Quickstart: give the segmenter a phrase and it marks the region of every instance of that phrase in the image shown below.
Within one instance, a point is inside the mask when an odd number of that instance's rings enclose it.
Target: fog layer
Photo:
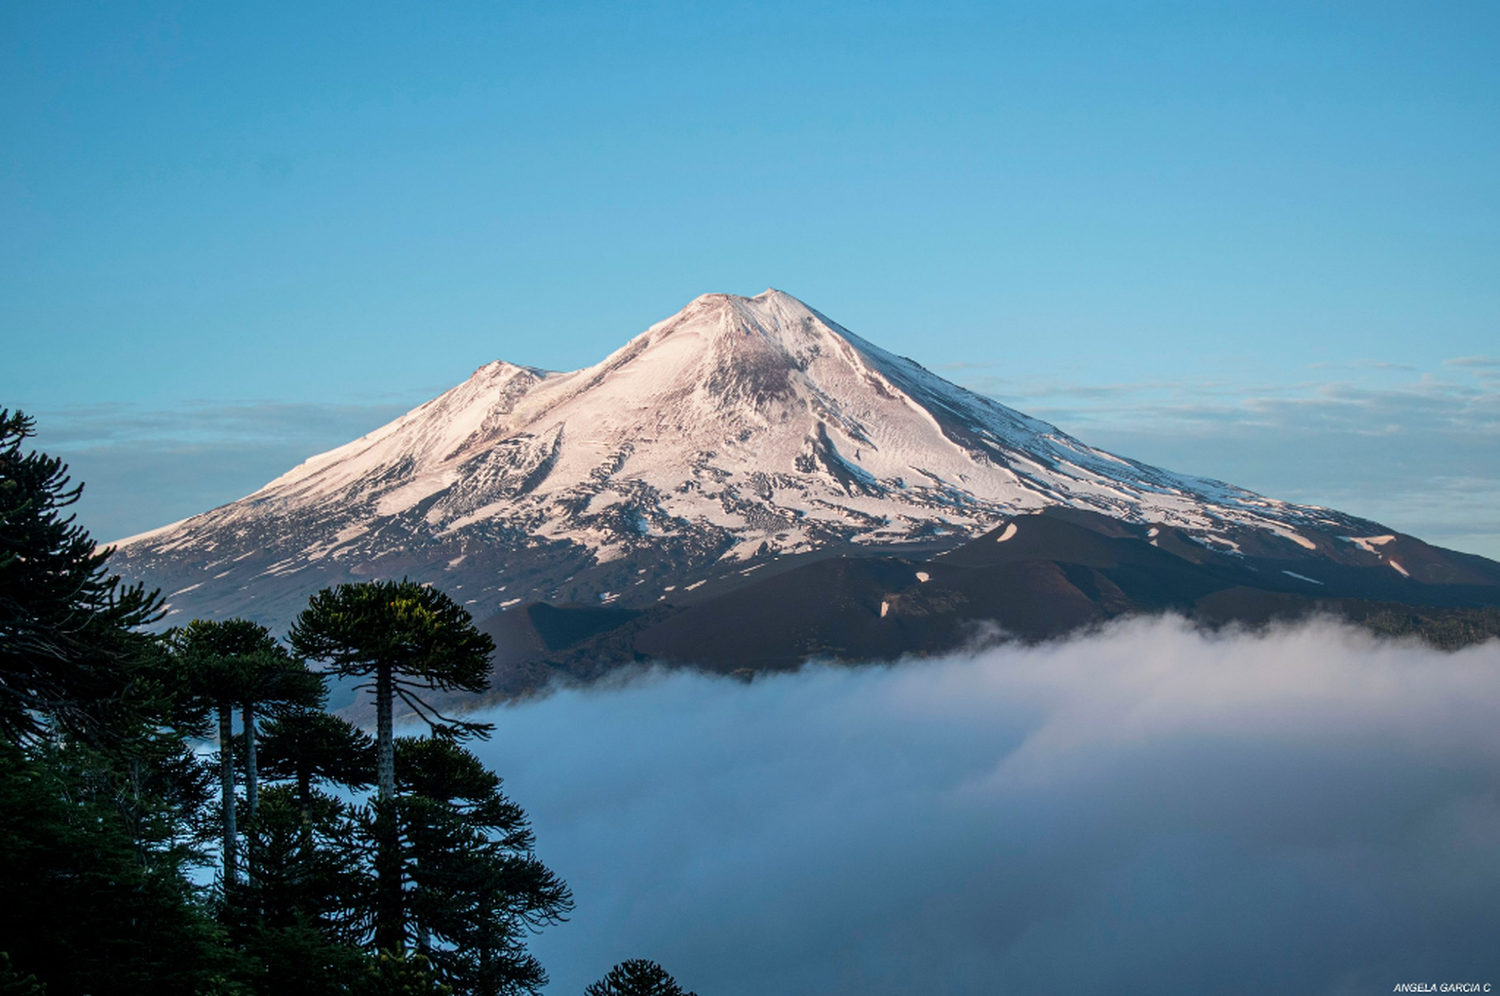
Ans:
[[[1444,655],[1406,644],[1379,643],[1327,624],[1257,634],[1207,638],[1173,620],[1128,623],[1076,642],[883,667],[817,667],[748,684],[685,674],[651,674],[623,687],[574,692],[495,712],[496,738],[477,747],[534,819],[541,857],[571,883],[578,903],[575,918],[532,942],[554,978],[549,993],[574,994],[623,957],[654,957],[702,996],[1039,992],[1390,992],[1397,982],[1500,981],[1500,644]]]

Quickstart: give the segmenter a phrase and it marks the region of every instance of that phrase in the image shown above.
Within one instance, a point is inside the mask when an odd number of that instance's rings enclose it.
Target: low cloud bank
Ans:
[[[655,674],[622,688],[573,692],[495,712],[496,738],[478,748],[534,819],[541,856],[573,885],[579,907],[572,922],[546,931],[533,944],[554,978],[549,993],[576,993],[623,957],[654,957],[703,996],[1040,992],[1389,993],[1398,982],[1500,981],[1500,643],[1445,655],[1316,623],[1253,636],[1206,637],[1171,619],[1131,622],[1074,642],[888,667],[817,667],[748,684],[684,674]]]

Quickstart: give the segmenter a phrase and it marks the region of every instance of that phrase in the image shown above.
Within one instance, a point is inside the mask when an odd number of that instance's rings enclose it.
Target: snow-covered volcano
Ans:
[[[444,585],[481,615],[518,600],[653,603],[725,570],[748,571],[769,557],[838,547],[960,542],[1014,515],[1059,505],[1093,511],[1132,523],[1170,525],[1216,550],[1337,551],[1333,536],[1370,536],[1374,525],[1324,509],[1278,502],[1216,481],[1170,473],[1087,446],[1055,428],[951,383],[856,336],[787,293],[769,290],[752,298],[710,293],[648,329],[596,366],[563,374],[493,362],[448,392],[368,435],[305,462],[244,499],[119,544],[116,568],[164,588],[178,611],[196,615],[234,613],[281,621],[319,586],[356,577],[409,575]]]

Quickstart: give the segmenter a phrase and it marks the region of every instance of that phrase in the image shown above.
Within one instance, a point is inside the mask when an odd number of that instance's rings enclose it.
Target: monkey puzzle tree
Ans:
[[[548,979],[539,962],[526,951],[525,942],[532,930],[564,920],[574,906],[569,888],[534,854],[534,839],[525,813],[501,791],[502,780],[471,753],[445,736],[397,739],[395,752],[400,830],[404,847],[402,872],[410,919],[409,938],[443,973],[444,981],[466,996],[535,993]]]
[[[603,978],[585,988],[585,996],[694,996],[696,994],[682,990],[676,981],[658,962],[642,959],[630,959],[618,964]]]
[[[246,659],[242,675],[243,685],[240,702],[246,761],[246,792],[247,814],[251,819],[255,817],[258,805],[257,715],[265,712],[273,716],[293,710],[315,709],[321,706],[327,697],[324,677],[308,669],[305,662],[295,657],[282,645],[272,639],[259,651]]]
[[[66,510],[80,498],[82,485],[71,485],[66,466],[60,459],[36,452],[22,453],[22,443],[35,434],[33,419],[0,407],[0,736],[19,742],[34,739],[49,727],[93,737],[99,733],[99,720],[90,707],[117,697],[134,679],[134,663],[142,638],[128,631],[160,617],[161,596],[137,586],[125,586],[104,567],[113,549],[100,548]]]
[[[193,693],[217,709],[220,772],[222,860],[224,885],[228,889],[236,882],[238,829],[232,740],[233,708],[247,684],[245,658],[261,649],[269,634],[261,627],[247,620],[236,619],[223,621],[195,620],[171,635],[173,652]]]
[[[296,799],[305,819],[309,821],[315,784],[326,782],[361,789],[374,784],[374,739],[346,720],[317,709],[290,710],[273,718],[266,724],[262,736],[262,770],[269,778],[293,781],[296,787]]]
[[[354,789],[368,788],[374,781],[374,739],[343,719],[309,707],[276,712],[265,724],[261,737],[260,770],[271,786],[264,789],[257,817],[246,825],[248,884],[240,890],[237,907],[230,909],[232,936],[265,967],[260,992],[348,993],[347,979],[364,959],[358,947],[368,935],[374,908],[374,881],[369,875],[362,808],[317,788],[326,782]]]
[[[377,716],[377,877],[380,895],[377,905],[376,947],[395,951],[401,943],[403,928],[399,844],[396,827],[393,713],[396,698],[433,729],[456,735],[486,735],[490,726],[448,719],[421,697],[421,692],[462,690],[477,693],[487,688],[493,640],[475,627],[469,613],[438,589],[405,580],[344,584],[317,592],[295,622],[287,638],[295,650],[304,657],[325,662],[334,674],[365,679],[357,688],[374,690]]]
[[[255,989],[259,992],[334,996],[348,991],[347,981],[364,959],[359,946],[368,933],[371,887],[356,818],[357,808],[340,799],[315,791],[310,810],[304,810],[290,785],[273,785],[264,791],[258,817],[247,825],[247,882],[237,893],[238,902],[226,908],[223,916],[231,939],[261,965],[262,974]]]
[[[0,968],[0,991],[113,994],[144,992],[190,996],[237,957],[223,946],[186,873],[196,859],[201,814],[211,793],[189,740],[201,734],[205,711],[187,692],[157,638],[136,629],[160,617],[160,597],[107,574],[108,549],[101,549],[68,512],[81,493],[59,459],[20,449],[33,432],[32,419],[0,408],[0,898],[0,947],[17,960],[12,972]]]
[[[173,634],[173,650],[193,692],[218,708],[224,880],[227,888],[236,881],[238,827],[235,788],[232,716],[236,705],[240,706],[244,725],[248,816],[253,817],[257,801],[257,778],[255,719],[257,708],[305,707],[320,704],[324,696],[322,679],[288,652],[265,626],[238,618],[219,621],[195,620]]]

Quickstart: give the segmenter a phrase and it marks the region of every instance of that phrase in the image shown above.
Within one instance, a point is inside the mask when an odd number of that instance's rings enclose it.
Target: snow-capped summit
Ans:
[[[945,381],[917,364],[872,345],[785,292],[769,290],[753,297],[708,293],[635,337],[596,366],[559,374],[497,361],[479,368],[467,381],[368,435],[299,465],[242,500],[121,543],[117,564],[129,574],[166,587],[180,611],[276,616],[320,586],[352,577],[407,574],[457,588],[478,614],[517,600],[584,600],[644,605],[723,569],[747,570],[767,557],[838,547],[957,541],[977,535],[1011,515],[1058,506],[1097,512],[1127,522],[1175,527],[1214,549],[1332,547],[1335,535],[1362,535],[1370,525],[1324,509],[1287,504],[1214,481],[1174,474],[1089,447],[1054,427]]]

